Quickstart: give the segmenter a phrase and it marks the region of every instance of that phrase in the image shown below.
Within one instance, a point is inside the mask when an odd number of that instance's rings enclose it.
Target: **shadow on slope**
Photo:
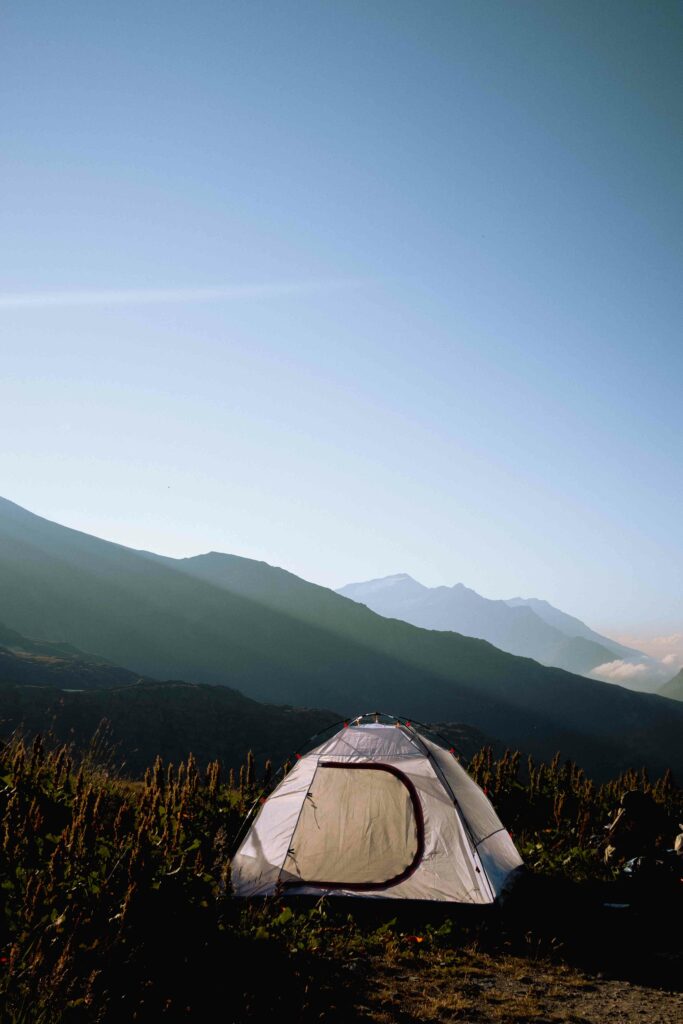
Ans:
[[[381,618],[366,608],[280,570],[234,556],[203,556],[181,562],[141,553],[53,524],[3,500],[0,504],[0,564],[5,585],[0,593],[0,617],[20,631],[52,639],[65,639],[145,675],[230,684],[261,700],[334,707],[351,715],[373,708],[406,710],[420,720],[461,720],[537,756],[549,756],[558,749],[580,760],[597,776],[643,761],[654,770],[683,767],[679,741],[683,710],[678,704],[543,667],[535,662],[507,655],[483,641],[419,629],[399,621]]]

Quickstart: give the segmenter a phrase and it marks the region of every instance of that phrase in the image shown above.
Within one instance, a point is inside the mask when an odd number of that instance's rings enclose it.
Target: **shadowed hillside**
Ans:
[[[66,645],[30,640],[0,625],[0,637],[13,647],[0,648],[0,739],[17,731],[26,734],[51,732],[61,742],[72,742],[82,750],[105,721],[104,736],[115,764],[127,774],[137,776],[158,755],[176,763],[192,753],[201,765],[217,759],[226,767],[240,766],[250,748],[259,763],[274,757],[277,766],[304,746],[311,736],[339,722],[344,716],[334,711],[259,703],[226,686],[146,679]],[[502,751],[501,743],[462,723],[442,723],[437,729],[467,758],[487,743]]]
[[[131,687],[75,693],[40,687],[0,686],[0,736],[7,736],[16,729],[25,734],[49,731],[61,742],[74,742],[78,748],[85,748],[103,720],[107,722],[107,742],[112,744],[112,760],[127,775],[138,776],[158,753],[166,760],[178,763],[192,753],[201,766],[218,759],[226,768],[240,766],[250,748],[261,767],[267,758],[273,758],[277,767],[312,735],[339,721],[339,714],[329,711],[260,704],[229,688],[178,682],[160,683],[145,681]]]
[[[255,699],[314,707],[331,707],[350,715],[376,707],[428,721],[460,721],[538,756],[551,756],[558,749],[583,761],[594,774],[601,775],[643,761],[654,770],[683,767],[680,740],[683,710],[677,703],[592,681],[503,653],[486,642],[449,633],[432,632],[378,616],[366,608],[282,570],[234,556],[213,554],[178,561],[141,553],[56,525],[3,500],[0,504],[0,619],[13,629],[46,639],[67,641],[143,675],[227,684]]]
[[[660,695],[674,700],[683,701],[683,669],[681,669],[676,676],[661,687],[659,691]]]
[[[65,643],[55,643],[26,638],[16,631],[8,629],[0,623],[0,685],[13,684],[27,686],[79,690],[102,689],[132,685],[140,679],[139,674],[113,665],[105,659],[84,653],[72,645]]]

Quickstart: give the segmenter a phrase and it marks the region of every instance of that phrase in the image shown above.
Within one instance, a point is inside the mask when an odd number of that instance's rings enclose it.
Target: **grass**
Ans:
[[[298,1021],[435,1021],[484,1019],[502,1022],[546,1019],[549,1004],[589,983],[561,964],[572,942],[528,920],[511,931],[468,921],[412,924],[377,919],[362,924],[324,902],[300,911],[277,900],[251,908],[231,899],[228,857],[242,819],[259,792],[262,776],[250,755],[236,777],[224,779],[217,761],[200,768],[191,755],[182,765],[165,765],[158,758],[141,780],[118,779],[107,751],[106,731],[81,756],[69,747],[12,738],[0,751],[0,1020],[9,1024],[206,1021],[220,1005],[222,1021],[261,1021],[296,1010]],[[573,764],[534,764],[509,751],[498,761],[485,749],[475,756],[470,769],[512,828],[522,852],[540,876],[577,886],[608,881],[613,870],[604,867],[599,849],[600,834],[622,791],[635,787],[646,789],[676,822],[683,807],[682,795],[669,775],[653,782],[633,771],[598,788]]]

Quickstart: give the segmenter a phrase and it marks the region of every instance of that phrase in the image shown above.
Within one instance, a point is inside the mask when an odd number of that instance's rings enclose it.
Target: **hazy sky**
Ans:
[[[129,545],[176,555],[219,549],[267,560],[328,586],[404,570],[428,584],[464,582],[489,597],[540,596],[608,631],[641,637],[683,629],[682,470],[683,6],[676,2],[395,0],[80,2],[23,2],[0,7],[0,339],[0,493],[42,515]]]

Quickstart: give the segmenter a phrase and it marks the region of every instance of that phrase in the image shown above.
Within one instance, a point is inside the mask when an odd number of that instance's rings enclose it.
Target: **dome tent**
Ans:
[[[522,864],[522,859],[484,792],[469,776],[453,754],[408,722],[374,712],[345,725],[330,738],[302,756],[263,803],[237,851],[232,864],[232,884],[237,897],[268,896],[279,890],[294,895],[328,895],[483,904],[494,903],[511,873]]]

